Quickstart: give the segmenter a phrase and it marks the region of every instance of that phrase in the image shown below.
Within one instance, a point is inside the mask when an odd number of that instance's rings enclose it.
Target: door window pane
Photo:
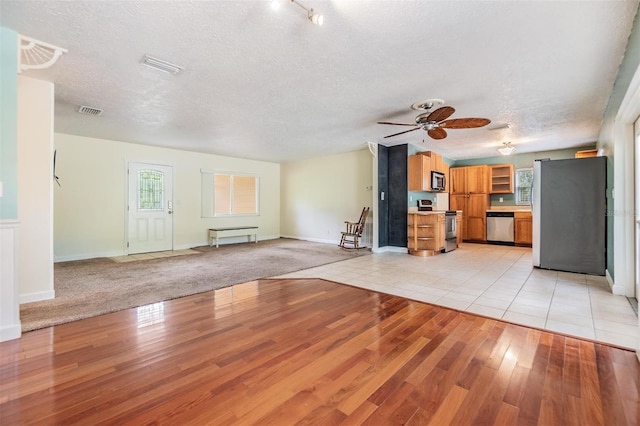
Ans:
[[[138,197],[137,210],[162,210],[164,205],[164,173],[156,170],[138,170]]]

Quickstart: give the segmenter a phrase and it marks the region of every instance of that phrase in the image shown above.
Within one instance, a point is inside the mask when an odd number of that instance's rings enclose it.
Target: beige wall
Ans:
[[[337,243],[344,228],[344,220],[357,221],[363,206],[372,207],[373,158],[368,149],[349,153],[283,164],[281,171],[281,188],[282,206],[280,227],[282,236],[329,243]]]
[[[54,142],[57,150],[57,172],[63,187],[54,187],[54,254],[57,261],[126,254],[126,237],[125,233],[127,184],[125,171],[127,162],[143,162],[169,165],[173,166],[174,184],[174,249],[180,249],[207,244],[207,229],[214,226],[254,225],[259,227],[258,240],[280,237],[280,164],[248,160],[170,149],[56,133]],[[246,173],[258,175],[260,180],[260,215],[234,218],[201,218],[201,170]],[[221,240],[221,244],[235,241],[230,238]]]
[[[53,282],[53,202],[52,183],[54,87],[53,83],[18,75],[17,153],[18,203],[18,218],[20,225],[18,236],[18,278],[20,303],[49,299],[55,296]]]

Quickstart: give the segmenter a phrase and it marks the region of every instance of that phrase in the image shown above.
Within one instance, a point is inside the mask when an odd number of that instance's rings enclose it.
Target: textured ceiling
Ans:
[[[27,71],[23,74],[56,83],[55,131],[59,132],[245,158],[283,162],[362,149],[367,140],[384,144],[413,143],[455,159],[493,156],[503,141],[510,140],[520,153],[580,146],[595,142],[638,6],[638,1],[416,1],[299,0],[304,5],[324,14],[325,25],[318,27],[307,21],[305,11],[290,2],[275,12],[267,0],[186,1],[1,1],[0,24],[23,34],[69,50],[54,67],[41,71]],[[436,142],[420,130],[389,139],[383,137],[409,128],[375,124],[381,120],[411,123],[416,115],[410,104],[429,98],[442,98],[457,111],[451,118],[487,117],[495,124],[512,123],[511,129],[450,130],[448,138]],[[145,53],[186,67],[178,76],[161,73],[138,64]],[[79,104],[105,109],[101,117],[78,115]]]

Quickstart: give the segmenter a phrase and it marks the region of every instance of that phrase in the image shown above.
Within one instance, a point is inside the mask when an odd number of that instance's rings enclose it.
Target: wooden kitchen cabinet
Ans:
[[[445,188],[444,192],[448,192],[449,166],[443,159],[441,155],[431,151],[425,151],[408,157],[408,191],[432,191],[431,182],[431,172],[436,171],[445,174]]]
[[[489,205],[489,195],[487,191],[488,168],[485,164],[480,166],[471,166],[452,168],[450,170],[451,181],[450,192],[450,210],[462,210],[462,239],[465,241],[486,242],[486,211]]]
[[[458,194],[456,195],[477,193],[478,194],[484,194],[488,193],[488,165],[480,165],[476,166],[455,167],[450,169],[450,194]]]
[[[449,190],[450,196],[455,195],[466,195],[466,179],[467,171],[466,167],[455,167],[450,169],[449,173],[450,177]]]
[[[408,191],[431,191],[431,158],[425,155],[414,155],[408,157]]]
[[[514,231],[515,235],[514,241],[516,245],[521,246],[532,246],[532,212],[514,212]]]
[[[468,166],[466,179],[467,193],[472,194],[484,194],[488,193],[488,166],[484,165],[478,166]]]
[[[514,184],[514,170],[512,164],[503,164],[499,165],[493,165],[489,166],[489,178],[490,192],[491,194],[510,193],[514,192],[513,186]]]
[[[486,211],[489,205],[489,196],[486,194],[470,194],[467,200],[467,219],[464,226],[466,230],[467,240],[472,241],[486,242]]]
[[[420,256],[431,256],[439,252],[444,248],[445,242],[445,213],[410,213],[408,216],[408,233],[407,246],[410,254]]]

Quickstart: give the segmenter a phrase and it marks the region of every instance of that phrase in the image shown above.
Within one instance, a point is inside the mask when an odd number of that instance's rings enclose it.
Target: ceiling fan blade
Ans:
[[[427,117],[427,121],[430,121],[439,122],[446,119],[452,115],[455,111],[456,110],[452,107],[448,106],[444,106],[440,108],[439,108],[434,111]]]
[[[444,129],[437,127],[427,132],[430,137],[434,139],[443,139],[447,137],[447,133]]]
[[[391,122],[377,122],[377,124],[394,125],[411,126],[416,126],[415,122],[414,124],[397,123]]]
[[[487,125],[492,121],[484,118],[460,118],[458,119],[453,119],[442,121],[438,126],[445,128],[456,129],[473,128],[482,127]]]
[[[389,135],[384,137],[385,138],[387,138],[399,135],[410,132],[421,129],[419,128],[421,127],[416,127],[416,128],[401,132]]]

